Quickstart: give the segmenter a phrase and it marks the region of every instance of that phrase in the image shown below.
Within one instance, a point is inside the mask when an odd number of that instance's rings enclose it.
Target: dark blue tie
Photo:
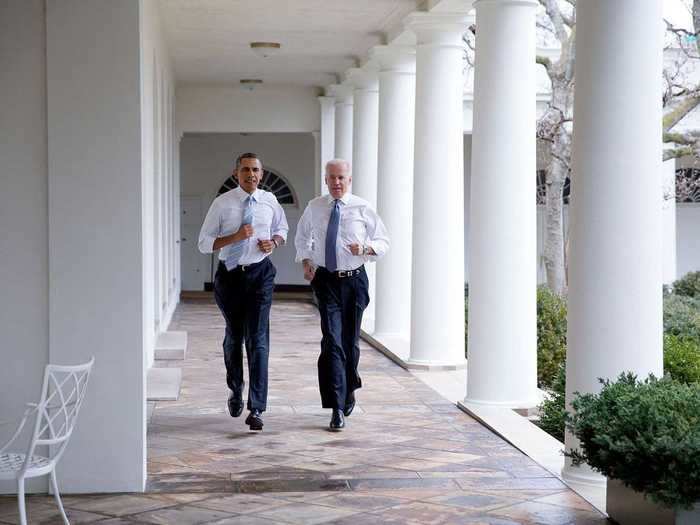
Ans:
[[[339,227],[340,217],[340,201],[336,198],[330,217],[327,230],[325,248],[325,256],[326,268],[330,271],[337,271],[337,263],[336,244]]]

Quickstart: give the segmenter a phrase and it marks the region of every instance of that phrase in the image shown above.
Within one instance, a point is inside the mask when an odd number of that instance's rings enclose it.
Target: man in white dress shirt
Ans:
[[[299,222],[295,239],[297,254],[296,260],[303,263],[304,277],[309,280],[318,300],[322,333],[321,352],[318,362],[319,385],[323,407],[334,410],[329,427],[333,431],[338,431],[345,427],[344,416],[349,416],[355,405],[354,391],[362,386],[358,370],[360,329],[363,312],[369,303],[368,282],[363,263],[380,259],[389,249],[389,237],[384,225],[370,203],[348,192],[352,180],[349,163],[341,158],[327,162],[325,179],[330,194],[310,200]]]
[[[268,383],[269,319],[276,269],[267,256],[286,241],[288,226],[284,212],[273,193],[258,188],[263,172],[262,164],[254,153],[245,153],[236,160],[236,176],[239,186],[217,197],[213,202],[206,216],[199,237],[199,249],[204,254],[219,250],[219,263],[214,282],[215,299],[226,321],[226,328],[223,346],[229,392],[228,407],[231,417],[239,417],[243,409],[242,393],[244,388],[242,350],[244,340],[248,364],[249,382],[247,406],[250,413],[245,422],[253,430],[263,430],[262,412],[266,409]]]

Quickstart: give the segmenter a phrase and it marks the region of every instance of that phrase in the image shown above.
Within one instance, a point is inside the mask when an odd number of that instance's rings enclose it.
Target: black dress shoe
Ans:
[[[228,398],[228,410],[231,417],[239,417],[243,410],[243,403],[241,394],[237,395],[231,391]]]
[[[333,412],[329,427],[331,431],[337,432],[342,430],[345,426],[344,416],[342,411],[339,409],[333,409]]]
[[[351,415],[355,406],[355,400],[354,393],[351,393],[348,397],[343,412],[345,417],[347,417]]]
[[[258,409],[255,409],[250,412],[244,423],[250,426],[250,430],[258,431],[262,430],[263,426],[263,422],[262,418],[261,413]]]

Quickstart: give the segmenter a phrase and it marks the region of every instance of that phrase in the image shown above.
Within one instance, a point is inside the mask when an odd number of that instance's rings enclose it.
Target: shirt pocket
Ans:
[[[273,211],[271,207],[263,204],[259,204],[254,214],[253,224],[252,225],[255,233],[254,236],[259,239],[264,239],[266,240],[271,238],[271,230],[273,215]]]
[[[358,211],[354,211],[341,218],[341,238],[344,244],[364,244],[366,237],[366,227],[364,219]]]
[[[240,209],[234,208],[228,208],[222,213],[221,218],[221,235],[229,235],[236,232],[241,227],[242,212]]]

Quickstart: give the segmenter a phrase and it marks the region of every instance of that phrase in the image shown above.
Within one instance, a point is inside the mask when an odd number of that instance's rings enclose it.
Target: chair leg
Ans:
[[[27,525],[26,509],[25,502],[25,489],[24,478],[18,478],[17,482],[18,486],[18,490],[17,494],[18,502],[19,513],[20,525]]]
[[[60,497],[56,476],[55,468],[51,472],[50,476],[51,478],[52,488],[54,493],[54,497],[61,514],[64,524],[65,525],[70,525],[69,521],[66,514]]]

